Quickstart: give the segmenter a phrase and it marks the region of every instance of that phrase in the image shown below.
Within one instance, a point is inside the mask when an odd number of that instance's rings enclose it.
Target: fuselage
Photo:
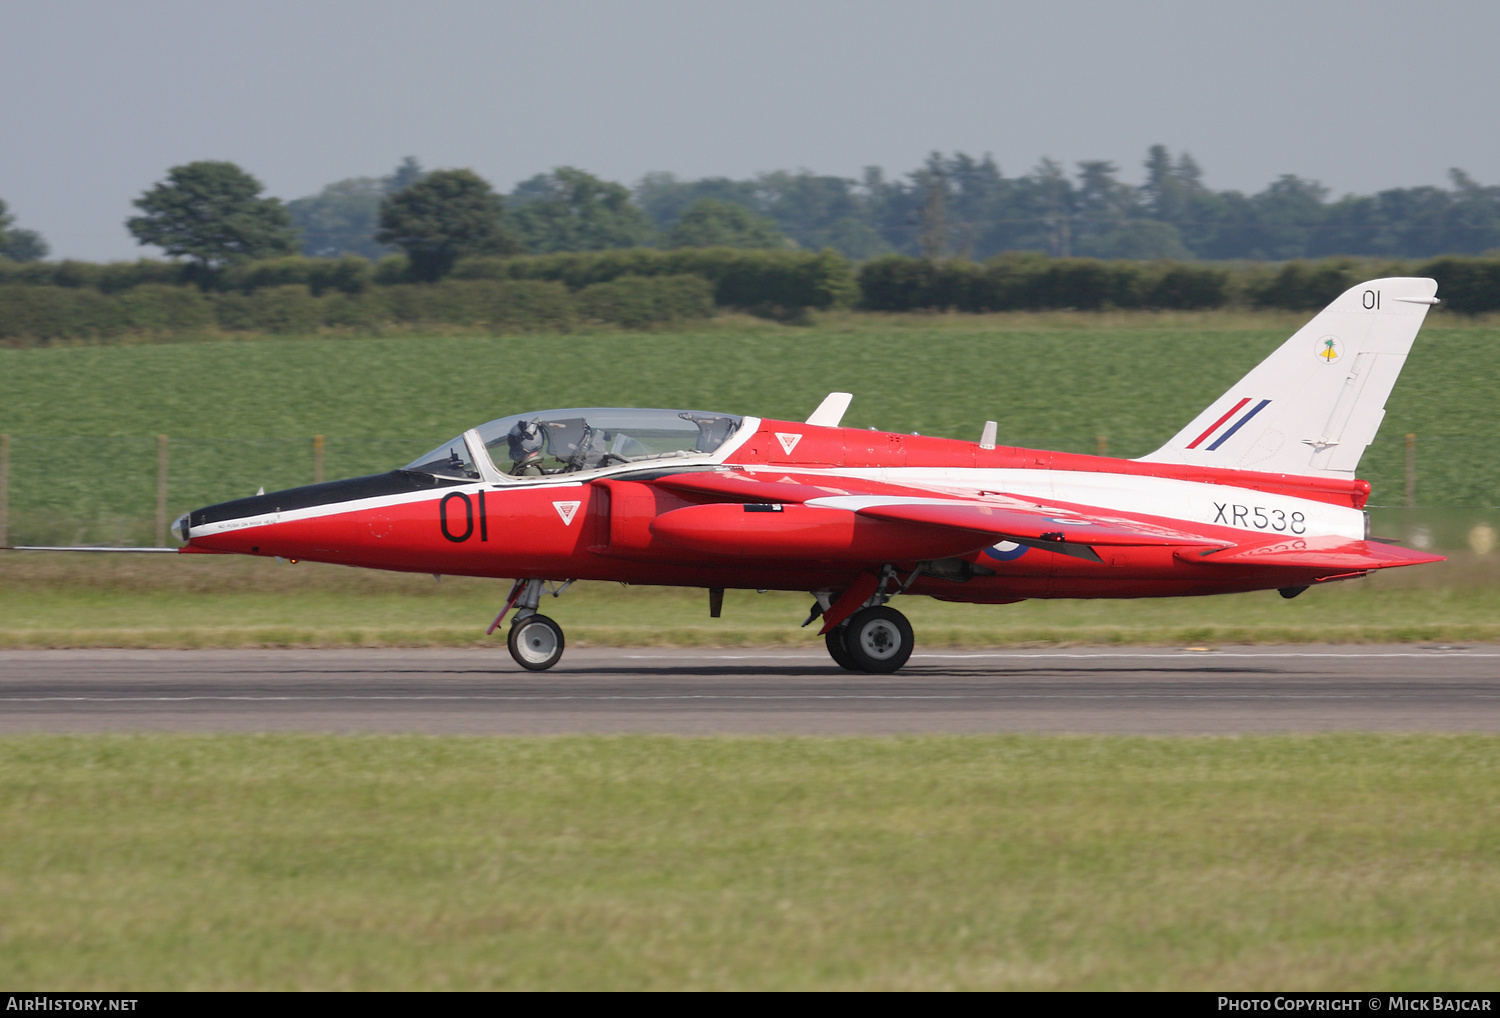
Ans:
[[[1028,598],[1168,596],[1297,587],[1340,575],[1325,568],[1208,565],[1195,543],[1099,548],[1093,560],[1011,541],[982,541],[969,533],[861,517],[816,500],[899,488],[1054,511],[1060,527],[1072,527],[1071,513],[1106,512],[1143,526],[1184,528],[1216,547],[1277,539],[1365,538],[1367,483],[1000,447],[956,440],[722,415],[699,415],[696,426],[714,441],[659,457],[606,452],[573,468],[517,476],[504,469],[502,438],[472,431],[450,443],[451,473],[412,469],[278,492],[202,507],[181,520],[186,552],[250,554],[391,570],[454,575],[609,580],[629,583],[813,591],[843,589],[858,575],[887,564],[915,575],[907,592],[960,601],[1005,602]],[[786,485],[786,504],[735,496],[735,478]],[[715,479],[713,493],[661,481],[696,474]],[[534,453],[511,429],[509,453],[518,465]]]

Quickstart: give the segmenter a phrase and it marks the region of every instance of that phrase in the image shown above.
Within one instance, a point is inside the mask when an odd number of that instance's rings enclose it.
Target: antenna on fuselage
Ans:
[[[979,443],[979,447],[984,450],[992,450],[996,448],[997,430],[997,421],[986,421],[984,425]]]

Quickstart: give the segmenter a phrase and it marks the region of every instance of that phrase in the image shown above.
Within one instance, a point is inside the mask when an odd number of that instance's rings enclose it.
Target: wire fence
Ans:
[[[158,545],[167,543],[167,525],[181,513],[215,502],[334,479],[384,472],[412,461],[450,436],[402,437],[307,436],[301,437],[66,436],[0,435],[0,544]],[[1372,483],[1371,513],[1376,534],[1438,549],[1494,550],[1494,530],[1500,527],[1500,459],[1494,453],[1498,439],[1475,436],[1394,435],[1380,436],[1361,460],[1359,475]],[[1161,436],[1037,436],[1033,441],[1003,435],[1002,443],[1126,457],[1139,456],[1157,447]]]

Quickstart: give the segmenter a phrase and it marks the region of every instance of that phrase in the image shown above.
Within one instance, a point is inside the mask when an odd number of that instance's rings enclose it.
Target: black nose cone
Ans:
[[[397,470],[386,473],[306,486],[222,502],[195,510],[186,517],[185,532],[210,524],[384,496],[439,489],[473,482],[437,476],[417,471]]]

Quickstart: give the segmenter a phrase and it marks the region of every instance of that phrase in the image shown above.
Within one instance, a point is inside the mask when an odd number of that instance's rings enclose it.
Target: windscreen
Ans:
[[[407,465],[404,469],[438,475],[466,479],[480,479],[480,474],[473,462],[463,436],[458,436]]]

